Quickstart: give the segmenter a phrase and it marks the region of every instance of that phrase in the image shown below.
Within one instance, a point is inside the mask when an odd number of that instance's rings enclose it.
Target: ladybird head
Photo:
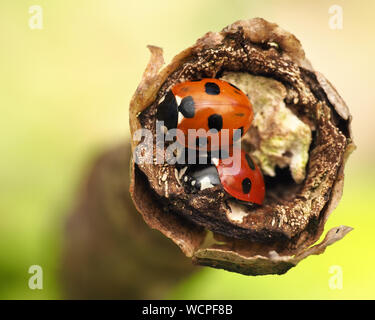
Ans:
[[[194,165],[190,166],[183,177],[183,181],[187,189],[195,191],[201,191],[206,189],[211,188],[217,185],[220,185],[220,179],[217,170],[214,165]]]
[[[177,109],[178,107],[177,103],[176,98],[171,90],[166,93],[166,94],[163,98],[159,100],[159,103],[157,108],[156,119],[159,121],[163,121],[165,126],[168,130],[172,129],[177,128],[178,113]]]

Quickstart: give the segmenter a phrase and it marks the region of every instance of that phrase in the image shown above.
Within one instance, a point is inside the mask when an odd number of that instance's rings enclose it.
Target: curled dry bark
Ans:
[[[345,161],[354,148],[350,128],[351,116],[345,103],[333,87],[323,75],[313,69],[296,37],[272,23],[258,18],[246,21],[238,21],[217,33],[209,32],[193,45],[176,56],[169,65],[159,71],[163,63],[162,49],[150,45],[151,59],[130,104],[130,123],[132,135],[137,129],[146,128],[155,132],[155,117],[157,103],[174,84],[185,81],[211,77],[219,78],[228,73],[246,73],[275,80],[285,89],[284,103],[312,132],[306,169],[298,184],[279,175],[268,181],[266,188],[266,201],[260,207],[233,206],[228,196],[220,186],[193,193],[186,192],[176,177],[174,165],[139,164],[131,163],[131,185],[130,190],[134,203],[148,225],[160,231],[175,242],[185,254],[197,264],[220,268],[249,275],[282,274],[309,255],[322,253],[326,247],[345,236],[352,228],[343,226],[330,230],[320,244],[310,247],[321,237],[327,217],[337,205],[342,195]],[[256,149],[257,145],[248,138],[249,148]],[[132,140],[132,151],[137,147],[137,142]]]

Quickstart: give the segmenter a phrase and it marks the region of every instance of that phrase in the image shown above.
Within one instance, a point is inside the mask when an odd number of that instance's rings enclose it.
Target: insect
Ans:
[[[255,203],[261,205],[263,202],[265,195],[265,187],[262,173],[259,167],[245,151],[236,147],[232,147],[228,157],[224,159],[212,159],[213,165],[203,166],[194,168],[188,171],[184,181],[194,188],[199,190],[203,190],[221,184],[224,189],[228,194],[237,199],[242,201]],[[238,166],[238,170],[235,170],[236,163]],[[233,167],[234,173],[230,172]],[[238,159],[233,158],[238,156]]]
[[[164,125],[168,130],[175,128],[180,129],[183,134],[177,134],[177,140],[186,147],[197,149],[207,148],[207,150],[219,149],[223,146],[233,144],[234,130],[239,129],[238,134],[234,137],[239,139],[249,128],[254,117],[252,105],[248,97],[239,89],[235,86],[225,81],[212,78],[205,78],[198,81],[189,81],[177,84],[171,89],[159,103],[156,116],[159,121],[164,121]],[[198,131],[196,134],[192,134],[193,141],[189,141],[188,129],[194,129]],[[222,135],[225,131],[226,135]]]

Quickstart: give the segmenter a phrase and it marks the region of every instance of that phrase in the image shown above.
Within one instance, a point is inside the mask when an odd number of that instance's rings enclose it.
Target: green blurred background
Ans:
[[[181,283],[169,294],[168,298],[219,299],[371,299],[375,298],[374,253],[374,238],[375,170],[373,164],[375,127],[373,123],[375,115],[374,65],[375,47],[373,32],[375,28],[375,2],[371,0],[297,1],[207,0],[176,1],[72,0],[60,1],[56,0],[12,1],[1,0],[0,5],[0,151],[0,299],[58,299],[64,297],[59,277],[64,225],[79,185],[93,160],[102,150],[122,142],[129,137],[128,114],[129,101],[140,79],[149,56],[146,44],[164,47],[166,62],[208,31],[218,31],[235,20],[259,17],[275,22],[298,37],[314,67],[323,73],[334,84],[349,106],[354,117],[353,128],[357,149],[348,162],[344,197],[329,219],[326,229],[343,224],[351,226],[355,229],[341,241],[329,248],[324,255],[310,257],[282,276],[247,277],[220,270],[204,268]],[[30,290],[28,286],[28,267],[35,264],[42,265],[44,272],[44,290]],[[330,5],[342,5],[344,16],[343,30],[331,30],[328,25]],[[43,9],[43,30],[33,30],[28,27],[30,5],[40,5]],[[333,265],[341,266],[343,273],[343,287],[340,291],[329,288],[329,268]]]

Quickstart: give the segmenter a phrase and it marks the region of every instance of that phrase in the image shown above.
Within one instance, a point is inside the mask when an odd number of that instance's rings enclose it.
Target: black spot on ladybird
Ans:
[[[177,108],[178,108],[176,99],[172,91],[168,91],[168,92],[165,96],[164,100],[158,105],[157,110],[156,116],[157,120],[162,121],[164,121],[164,127],[165,125],[168,129],[172,129],[177,127],[178,116],[178,112]]]
[[[255,170],[255,165],[253,161],[249,155],[247,154],[246,153],[245,157],[249,166],[251,169],[251,170]]]
[[[251,180],[249,178],[245,178],[244,180],[243,178],[242,185],[242,190],[244,194],[248,194],[250,192],[252,183],[251,184]]]
[[[223,119],[221,115],[217,114],[213,114],[209,116],[208,121],[208,125],[209,129],[215,129],[218,131],[220,131],[222,129],[223,125]]]
[[[188,96],[183,98],[178,108],[178,110],[182,113],[184,117],[189,118],[193,118],[195,114],[195,103],[192,97],[190,96]]]
[[[215,83],[211,82],[207,82],[206,84],[205,82],[205,92],[210,95],[219,95],[220,93],[220,87]]]

